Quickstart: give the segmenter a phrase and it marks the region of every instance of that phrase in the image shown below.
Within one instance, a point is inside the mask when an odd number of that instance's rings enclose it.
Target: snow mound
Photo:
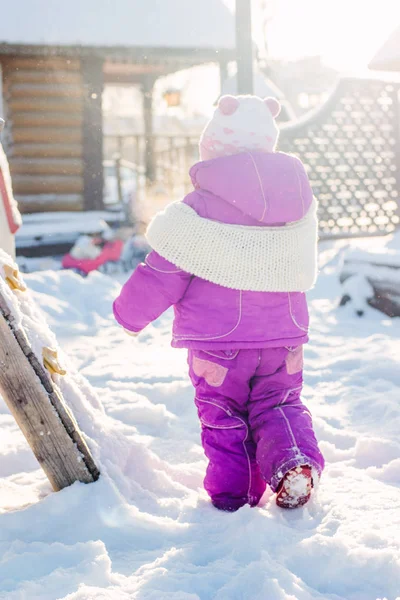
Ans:
[[[102,473],[100,480],[91,485],[78,484],[54,494],[4,404],[0,399],[0,600],[283,600],[400,600],[400,479],[398,430],[400,371],[398,347],[400,324],[371,310],[362,321],[345,308],[338,309],[340,245],[332,245],[321,254],[321,276],[310,296],[313,335],[305,353],[305,399],[313,414],[316,430],[329,462],[316,495],[305,508],[286,512],[278,509],[267,492],[263,508],[244,508],[234,514],[220,513],[211,506],[201,485],[206,464],[200,444],[199,429],[186,369],[186,352],[169,348],[171,317],[167,314],[135,340],[129,337],[112,321],[111,304],[120,287],[117,281],[95,272],[84,280],[72,272],[50,271],[26,275],[31,294],[23,296],[25,304],[21,318],[36,344],[55,337],[47,327],[36,330],[36,314],[43,315],[57,338],[68,373],[59,383],[86,437]]]

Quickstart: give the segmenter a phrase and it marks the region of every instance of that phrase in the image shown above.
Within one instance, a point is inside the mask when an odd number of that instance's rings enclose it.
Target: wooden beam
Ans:
[[[0,43],[0,54],[2,61],[9,58],[19,57],[29,61],[33,59],[38,62],[38,67],[42,68],[40,61],[52,60],[69,61],[76,64],[77,59],[90,58],[94,57],[103,60],[121,62],[125,61],[137,64],[162,64],[171,72],[206,63],[217,63],[220,56],[224,55],[234,60],[234,49],[213,47],[209,48],[187,47],[176,48],[170,47],[150,47],[146,46],[126,47],[113,47],[67,46],[47,45],[41,46],[37,45],[5,44]]]
[[[126,87],[133,86],[141,86],[143,79],[143,75],[133,74],[126,74],[114,75],[104,74],[104,84],[114,86],[122,86]]]
[[[374,290],[374,297],[367,302],[374,308],[392,318],[395,317],[400,317],[400,290],[398,285],[396,286],[391,282],[376,282],[370,279],[370,282]]]
[[[59,83],[17,83],[13,84],[10,84],[10,92],[13,98],[26,98],[33,97],[46,98],[50,97],[73,98],[79,98],[83,95],[83,90],[81,85]]]
[[[253,94],[253,48],[252,29],[251,6],[251,0],[236,0],[236,42],[237,46],[236,50],[237,54],[237,80],[238,94]]]
[[[104,180],[103,173],[103,117],[102,113],[103,73],[103,60],[99,58],[89,57],[82,59],[82,71],[84,90],[83,125],[82,131],[83,135],[82,155],[84,166],[84,197],[86,210],[104,210],[103,191]]]
[[[104,77],[104,82],[108,84],[136,85],[140,85],[143,81],[143,77],[148,76],[155,78],[167,75],[170,71],[165,65],[161,64],[144,63],[120,62],[106,61],[103,67]]]
[[[142,88],[143,92],[143,109],[145,138],[145,169],[147,181],[150,183],[154,182],[156,174],[155,171],[154,143],[153,130],[153,91],[156,78],[147,75],[143,80]]]
[[[13,177],[13,189],[15,194],[63,194],[82,194],[84,186],[83,178],[78,175],[24,175],[18,174]]]
[[[83,109],[83,102],[81,97],[46,97],[48,98],[29,96],[31,97],[22,97],[18,98],[10,97],[9,104],[10,108],[13,112],[22,111],[49,112],[53,111],[66,113],[67,112],[76,113],[80,114]]]
[[[76,127],[81,128],[82,124],[83,116],[81,111],[71,112],[45,112],[27,111],[15,112],[14,110],[12,117],[13,126],[28,127]]]
[[[7,76],[8,81],[12,83],[30,83],[37,84],[42,83],[49,84],[54,83],[59,84],[72,84],[81,85],[81,74],[77,71],[70,71],[47,69],[49,70],[21,70],[19,69],[14,71],[8,71]]]
[[[55,388],[49,376],[33,352],[23,331],[16,324],[4,298],[0,292],[0,391],[7,405],[17,422],[45,473],[56,491],[68,486],[77,481],[89,483],[98,479],[99,473],[87,446],[72,415],[64,403],[59,391]]]
[[[11,156],[10,158],[17,157],[31,157],[35,158],[46,157],[72,157],[80,158],[82,155],[82,147],[80,143],[61,143],[63,144],[55,143],[19,143],[13,145]]]
[[[75,59],[75,60],[59,57],[49,57],[29,56],[25,57],[21,56],[5,56],[2,58],[8,70],[24,70],[26,69],[30,71],[35,70],[51,70],[56,71],[60,70],[65,71],[79,71],[80,67],[80,61]]]
[[[10,159],[10,167],[13,174],[30,175],[82,175],[83,167],[81,160],[74,158],[55,158],[50,156],[43,158],[34,157],[32,158],[14,158]]]
[[[21,213],[34,213],[46,211],[58,212],[59,211],[83,211],[83,196],[79,194],[48,194],[15,195],[16,199],[18,203]]]
[[[82,140],[82,130],[78,127],[58,127],[27,127],[22,125],[13,127],[13,139],[14,143],[22,143],[26,142],[39,143],[54,143],[65,144],[76,142],[80,144]]]
[[[228,77],[228,63],[227,61],[222,59],[219,63],[220,86],[220,93],[222,96],[223,92],[223,87]]]

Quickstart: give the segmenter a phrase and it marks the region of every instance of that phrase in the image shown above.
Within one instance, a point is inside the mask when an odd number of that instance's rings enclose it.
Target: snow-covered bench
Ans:
[[[340,275],[343,291],[340,305],[344,305],[351,302],[357,315],[361,317],[364,313],[366,304],[379,310],[390,317],[400,317],[400,249],[386,249],[380,252],[372,252],[357,250],[348,251],[345,255]],[[400,235],[396,234],[398,240],[400,243]]]

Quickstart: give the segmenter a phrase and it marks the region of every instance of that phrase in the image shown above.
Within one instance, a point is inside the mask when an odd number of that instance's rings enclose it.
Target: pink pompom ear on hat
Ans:
[[[221,97],[219,101],[218,106],[219,109],[224,115],[229,116],[235,113],[239,105],[239,100],[236,98],[232,96],[228,95]]]
[[[269,109],[274,119],[277,118],[281,111],[281,106],[278,100],[272,97],[268,97],[263,100]]]

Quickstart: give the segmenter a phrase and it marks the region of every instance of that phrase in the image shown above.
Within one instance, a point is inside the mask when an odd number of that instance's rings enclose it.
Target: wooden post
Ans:
[[[84,96],[82,142],[83,146],[82,153],[84,168],[83,180],[84,196],[84,205],[86,210],[104,210],[103,188],[104,184],[103,165],[103,127],[102,104],[103,80],[103,60],[93,57],[84,57],[82,61],[82,73],[84,89]]]
[[[118,202],[123,204],[123,196],[122,181],[121,164],[123,148],[123,139],[121,136],[117,136],[117,153],[115,161],[116,174],[117,182],[117,186]]]
[[[219,65],[220,86],[220,95],[224,94],[223,93],[223,87],[225,83],[228,78],[228,63],[226,59],[222,59],[224,60],[220,60]]]
[[[145,136],[145,168],[146,178],[149,183],[154,182],[155,178],[154,140],[153,133],[153,94],[154,84],[156,80],[154,77],[146,76],[143,81],[143,112]]]
[[[134,144],[135,148],[134,153],[135,151],[135,160],[136,166],[138,171],[141,170],[142,164],[141,149],[140,136],[136,135],[134,139]]]
[[[166,142],[167,146],[165,151],[162,156],[163,160],[163,165],[167,165],[166,172],[164,168],[164,177],[167,179],[168,191],[172,198],[174,192],[173,192],[175,180],[173,169],[174,164],[175,166],[174,153],[174,137],[170,136],[171,137],[166,138]]]
[[[50,481],[55,492],[77,481],[88,483],[98,480],[99,473],[88,448],[71,413],[65,404],[60,392],[55,388],[49,375],[33,352],[23,330],[17,326],[2,294],[0,292],[0,392],[28,442],[37,459]]]
[[[251,0],[236,0],[236,42],[237,64],[237,92],[242,95],[249,94],[253,94],[253,47],[252,30],[251,7]]]
[[[142,136],[138,135],[134,137],[134,147],[135,157],[136,171],[137,185],[136,204],[136,208],[143,203],[143,196],[145,192],[145,185],[144,168],[142,152]]]

